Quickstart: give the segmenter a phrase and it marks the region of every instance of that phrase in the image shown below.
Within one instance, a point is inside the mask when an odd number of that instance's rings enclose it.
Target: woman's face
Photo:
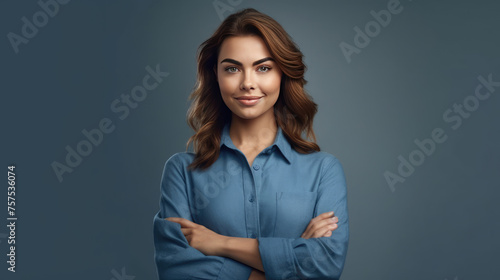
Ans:
[[[217,77],[222,97],[225,103],[235,116],[245,119],[254,119],[263,116],[274,116],[273,107],[277,100],[280,92],[280,85],[282,72],[272,58],[263,40],[258,36],[236,36],[230,37],[224,40],[221,46],[217,63]]]

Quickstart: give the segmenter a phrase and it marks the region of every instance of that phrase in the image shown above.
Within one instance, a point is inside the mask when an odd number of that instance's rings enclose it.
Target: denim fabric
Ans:
[[[244,155],[233,143],[229,135],[229,122],[222,131],[219,158],[206,170],[188,170],[187,166],[194,160],[194,154],[190,152],[176,153],[166,161],[161,181],[160,211],[154,217],[155,260],[160,279],[248,279],[252,268],[229,258],[214,256],[207,256],[190,246],[180,230],[180,225],[163,219],[169,217],[182,217],[202,225],[222,235],[257,239],[264,268],[267,279],[338,279],[343,269],[347,251],[349,236],[346,183],[341,163],[332,155],[323,151],[306,154],[299,153],[293,149],[279,126],[274,143],[259,154],[250,166]],[[332,210],[339,219],[338,227],[330,237],[304,239],[300,238],[311,219],[320,214]]]

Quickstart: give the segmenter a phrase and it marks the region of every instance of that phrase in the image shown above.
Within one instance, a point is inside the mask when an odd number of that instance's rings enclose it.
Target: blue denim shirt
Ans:
[[[259,154],[250,166],[245,156],[233,143],[229,135],[229,122],[222,131],[219,158],[206,170],[188,170],[187,166],[194,160],[194,154],[190,152],[176,153],[166,161],[161,182],[160,211],[154,216],[154,231],[155,261],[160,279],[248,279],[252,268],[229,258],[206,255],[191,247],[183,235],[179,224],[163,219],[169,217],[181,217],[202,225],[222,235],[257,239],[266,279],[338,279],[343,269],[347,251],[349,235],[346,185],[343,169],[337,158],[323,151],[304,154],[295,151],[285,137],[279,125],[274,143]],[[339,220],[338,227],[330,237],[304,239],[300,237],[313,217],[328,211],[334,211]]]

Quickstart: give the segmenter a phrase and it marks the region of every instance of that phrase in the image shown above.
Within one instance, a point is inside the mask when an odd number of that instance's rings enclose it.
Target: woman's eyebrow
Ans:
[[[252,66],[255,66],[262,63],[266,61],[274,61],[274,59],[270,57],[266,57],[258,60],[252,63]],[[232,63],[237,65],[242,66],[242,63],[236,60],[228,58],[227,58],[223,60],[222,59],[221,64],[224,62]]]

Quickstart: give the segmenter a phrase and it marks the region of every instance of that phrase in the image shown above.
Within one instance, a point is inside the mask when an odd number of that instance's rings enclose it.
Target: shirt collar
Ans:
[[[286,138],[280,126],[278,128],[274,143],[269,147],[264,150],[270,149],[274,150],[275,149],[279,149],[281,153],[288,162],[291,163],[292,157],[292,149],[290,144]],[[229,132],[230,126],[230,122],[227,122],[224,126],[221,136],[220,147],[224,145],[229,148],[233,149],[238,150],[233,143],[230,137]]]

